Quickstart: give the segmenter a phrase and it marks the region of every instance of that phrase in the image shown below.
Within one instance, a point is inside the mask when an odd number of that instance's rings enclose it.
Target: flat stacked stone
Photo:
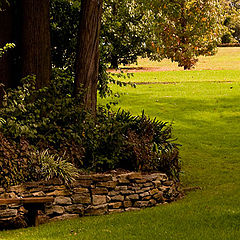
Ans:
[[[65,186],[58,180],[53,180],[46,182],[33,182],[11,187],[6,190],[0,187],[0,198],[11,198],[51,196],[54,197],[54,202],[46,205],[46,211],[41,212],[39,222],[53,221],[87,215],[99,215],[103,214],[137,210],[142,208],[154,206],[158,204],[170,202],[176,200],[179,196],[178,184],[168,178],[166,174],[158,173],[148,174],[144,174],[133,172],[118,175],[104,174],[81,175],[71,186]],[[0,205],[0,225],[5,226],[3,223],[10,222],[17,219],[24,219],[26,211],[23,206],[11,204],[12,205]]]

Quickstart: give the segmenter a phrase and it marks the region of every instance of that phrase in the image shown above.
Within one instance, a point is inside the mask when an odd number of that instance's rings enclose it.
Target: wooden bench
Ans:
[[[30,197],[28,198],[16,198],[0,199],[0,205],[13,204],[19,204],[24,206],[24,208],[28,210],[27,218],[30,226],[38,226],[38,210],[43,210],[45,209],[45,205],[46,203],[50,203],[54,201],[54,198],[52,197]]]

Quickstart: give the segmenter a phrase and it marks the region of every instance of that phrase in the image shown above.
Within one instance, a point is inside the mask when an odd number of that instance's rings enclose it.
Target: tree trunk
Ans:
[[[8,6],[4,1],[2,4],[2,11],[0,11],[0,48],[1,48],[7,43],[12,43],[14,42],[13,35],[13,10],[11,6]],[[13,85],[13,79],[12,72],[13,74],[12,68],[13,62],[11,56],[11,52],[13,51],[9,51],[9,52],[3,55],[0,59],[0,83],[4,84],[6,88],[12,87]],[[2,95],[1,92],[0,95]]]
[[[76,73],[75,80],[75,94],[78,94],[83,87],[84,95],[83,101],[86,109],[92,111],[94,114],[96,110],[97,98],[97,88],[99,68],[99,40],[103,0],[81,0],[81,6],[79,27],[78,44],[78,48],[76,58],[76,65],[75,69]]]
[[[111,57],[111,66],[109,66],[113,69],[118,69],[118,60],[117,56],[113,55]]]
[[[38,89],[47,86],[50,82],[51,65],[50,56],[50,21],[49,16],[50,0],[42,0],[38,1],[34,0],[21,0],[21,8],[22,16],[21,14],[22,26],[21,46],[22,68],[22,77],[33,74],[36,75],[36,86]]]

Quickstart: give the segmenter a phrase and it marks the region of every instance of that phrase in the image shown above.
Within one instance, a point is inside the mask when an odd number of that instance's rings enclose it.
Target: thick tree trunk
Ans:
[[[13,35],[13,9],[4,2],[3,1],[2,10],[1,12],[0,10],[0,45],[1,49],[6,43],[12,43],[14,42]],[[12,73],[13,73],[12,69],[13,61],[11,57],[11,52],[13,51],[9,51],[9,52],[3,55],[0,59],[0,83],[4,84],[6,88],[14,86],[13,85],[13,78]]]
[[[21,9],[22,13],[21,17],[22,23],[21,49],[22,65],[22,77],[33,74],[36,75],[36,87],[41,88],[47,86],[50,82],[51,65],[50,56],[50,27],[49,10],[50,0],[21,0]]]
[[[78,44],[78,48],[76,58],[76,64],[75,89],[75,93],[78,94],[83,87],[84,93],[84,100],[83,98],[85,108],[95,113],[96,109],[97,99],[97,88],[99,68],[99,40],[103,0],[81,0],[81,7],[79,27]]]

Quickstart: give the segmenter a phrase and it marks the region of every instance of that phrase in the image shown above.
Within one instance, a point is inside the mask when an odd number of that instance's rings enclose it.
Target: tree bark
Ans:
[[[50,81],[51,66],[50,53],[50,23],[49,14],[50,4],[50,0],[42,0],[38,1],[34,0],[21,0],[21,20],[22,25],[21,32],[22,32],[21,39],[21,46],[22,68],[22,77],[26,77],[28,75],[36,75],[36,86],[38,89],[49,85]]]
[[[81,0],[81,6],[79,27],[78,42],[78,46],[76,58],[76,62],[75,73],[76,73],[75,80],[75,94],[78,94],[83,88],[84,94],[83,101],[86,109],[91,111],[94,113],[96,112],[97,96],[97,88],[99,68],[99,40],[103,0]]]
[[[111,57],[111,66],[109,66],[113,69],[118,69],[118,60],[117,56],[113,55]]]
[[[13,11],[12,7],[3,2],[2,5],[2,11],[0,11],[0,45],[1,49],[6,43],[12,43],[14,42],[13,25]],[[13,73],[12,69],[13,63],[11,56],[11,51],[6,53],[0,58],[0,83],[4,84],[6,88],[12,87],[13,85],[13,78],[12,73]]]

